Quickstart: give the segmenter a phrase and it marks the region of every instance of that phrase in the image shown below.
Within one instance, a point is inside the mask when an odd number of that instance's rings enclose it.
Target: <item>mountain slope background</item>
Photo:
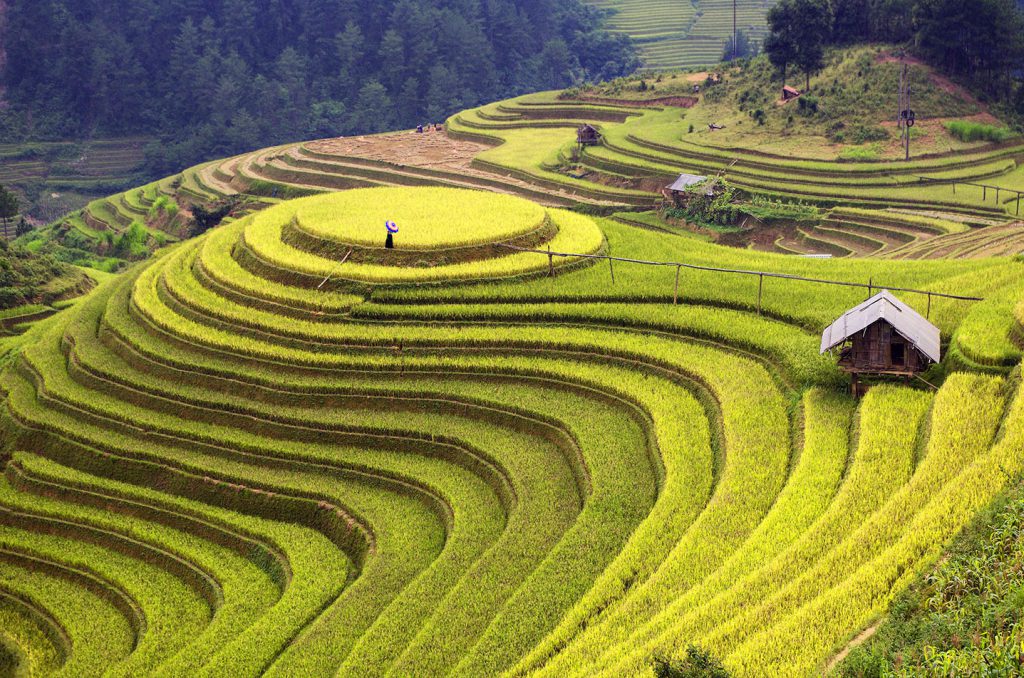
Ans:
[[[17,0],[6,3],[0,37],[6,53],[0,83],[0,141],[13,142],[134,134],[157,136],[146,152],[147,168],[153,172],[173,171],[199,160],[295,139],[373,132],[437,120],[462,108],[532,90],[563,86],[578,80],[614,77],[632,71],[637,63],[629,38],[604,32],[601,13],[574,0],[461,0],[457,2],[396,0],[173,0],[165,3],[154,0]]]

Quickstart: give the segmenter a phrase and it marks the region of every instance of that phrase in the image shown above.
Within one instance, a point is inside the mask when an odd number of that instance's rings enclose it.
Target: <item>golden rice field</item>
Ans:
[[[363,187],[359,190],[288,199],[165,249],[4,346],[0,520],[0,660],[31,675],[418,675],[653,675],[656,659],[682,658],[695,643],[740,677],[817,674],[938,556],[945,545],[1024,465],[1024,397],[1019,393],[1021,262],[1012,257],[824,260],[733,248],[465,187]],[[948,292],[985,298],[982,302],[903,296],[941,329],[946,358],[928,386],[890,382],[854,401],[833,357],[818,354],[819,331],[864,296],[864,290],[768,277],[758,309],[758,276],[545,256],[550,250],[595,253]],[[395,250],[383,251],[384,219],[399,224]]]

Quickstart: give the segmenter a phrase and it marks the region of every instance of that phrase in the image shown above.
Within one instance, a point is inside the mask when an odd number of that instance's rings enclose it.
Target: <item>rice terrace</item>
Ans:
[[[148,22],[136,5],[70,13],[62,0],[0,2],[0,172],[3,227],[0,254],[0,678],[8,676],[989,676],[1024,675],[1024,394],[1020,387],[1024,342],[1024,11],[1012,0],[981,0],[966,19],[952,0],[914,0],[913,11],[849,0],[741,0],[736,7],[744,47],[733,43],[732,4],[698,0],[679,8],[655,1],[439,3],[382,2],[377,29],[354,4],[294,0],[288,12],[247,1],[172,3],[188,20]],[[26,25],[82,21],[104,46],[89,62],[140,79],[164,68],[174,77],[153,79],[149,117],[109,107],[64,108],[50,78],[68,64],[23,36]],[[65,189],[65,154],[132,142],[108,171],[141,184]],[[961,38],[982,25],[998,48],[948,42],[954,20]],[[93,73],[89,92],[143,97]],[[403,30],[408,24],[432,26],[433,47]],[[510,64],[501,50],[545,36]],[[166,37],[167,60],[138,31]],[[184,100],[180,82],[218,94]],[[271,37],[286,46],[260,66]]]

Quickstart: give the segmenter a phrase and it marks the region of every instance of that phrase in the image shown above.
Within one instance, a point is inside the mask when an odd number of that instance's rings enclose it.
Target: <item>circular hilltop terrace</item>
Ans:
[[[354,284],[389,284],[501,278],[547,272],[556,265],[545,254],[521,250],[543,248],[585,254],[601,252],[605,238],[592,219],[575,213],[542,207],[523,198],[478,191],[435,187],[405,188],[360,189],[287,201],[239,222],[213,241],[233,251],[238,262],[256,275],[299,286],[336,289]],[[399,225],[392,249],[385,249],[386,221]],[[558,260],[558,266],[578,264],[580,259],[567,258]]]
[[[388,219],[398,224],[402,231],[397,239],[403,249],[434,252],[516,240],[541,231],[547,220],[545,209],[524,199],[505,195],[465,190],[437,188],[382,188],[358,190],[303,199],[269,210],[268,216],[291,215],[299,229],[317,239],[362,249],[379,249],[383,247],[382,226]]]

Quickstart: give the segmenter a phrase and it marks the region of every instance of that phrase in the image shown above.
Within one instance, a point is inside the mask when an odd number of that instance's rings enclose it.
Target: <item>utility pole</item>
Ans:
[[[897,123],[902,139],[903,117],[902,113],[904,109],[903,101],[904,85],[904,77],[905,69],[901,67],[898,91],[897,112]]]
[[[910,105],[910,84],[907,72],[907,65],[904,63],[903,68],[905,87],[904,101],[906,110],[905,131],[905,160],[909,162],[910,156],[910,141],[911,129],[914,124],[914,115]]]
[[[900,55],[901,65],[900,80],[898,98],[898,126],[901,132],[901,138],[903,142],[905,151],[905,160],[909,160],[910,156],[910,131],[915,123],[915,113],[910,107],[910,82],[907,65],[903,60],[903,54]]]
[[[737,58],[738,54],[737,31],[737,0],[733,0],[733,61]]]

